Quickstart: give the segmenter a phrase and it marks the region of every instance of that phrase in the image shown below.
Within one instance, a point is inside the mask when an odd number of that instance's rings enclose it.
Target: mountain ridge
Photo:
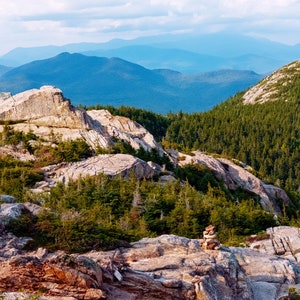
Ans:
[[[10,51],[0,58],[0,64],[12,66],[17,66],[34,60],[45,59],[66,51],[71,52],[91,53],[93,55],[98,52],[101,56],[118,56],[123,59],[135,62],[151,69],[160,68],[176,69],[183,72],[193,73],[227,68],[246,69],[254,70],[259,73],[269,73],[295,59],[299,59],[299,51],[300,45],[286,45],[264,39],[253,38],[249,36],[237,35],[226,32],[207,35],[195,35],[189,34],[167,35],[137,38],[132,40],[127,40],[117,39],[102,43],[84,43],[70,44],[59,46],[46,46],[27,48],[17,48]]]
[[[232,95],[258,82],[264,76],[248,71],[238,71],[230,70],[211,73],[193,74],[183,74],[175,71],[148,69],[137,64],[117,58],[92,57],[76,53],[71,54],[65,52],[49,59],[34,61],[8,71],[0,77],[0,90],[15,93],[45,85],[59,86],[64,92],[75,104],[93,105],[97,104],[121,106],[122,105],[138,107],[161,113],[175,112],[180,110],[190,112],[207,110]],[[210,78],[212,74],[219,75],[219,81],[213,82]]]
[[[299,60],[277,70],[247,91],[242,92],[219,104],[209,111],[201,113],[178,115],[168,127],[165,137],[166,144],[176,145],[180,149],[197,149],[211,153],[237,158],[256,169],[266,181],[272,182],[291,191],[298,191],[300,175],[299,171],[300,135],[299,103],[300,98],[299,83]]]

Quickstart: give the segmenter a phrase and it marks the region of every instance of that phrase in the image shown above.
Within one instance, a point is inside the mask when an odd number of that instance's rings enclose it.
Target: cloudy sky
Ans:
[[[16,47],[26,47],[46,45],[60,45],[78,42],[104,42],[114,38],[130,39],[141,36],[157,35],[163,33],[181,33],[185,32],[206,33],[224,31],[236,32],[258,37],[262,37],[290,44],[300,43],[300,0],[59,0],[0,0],[0,55]]]

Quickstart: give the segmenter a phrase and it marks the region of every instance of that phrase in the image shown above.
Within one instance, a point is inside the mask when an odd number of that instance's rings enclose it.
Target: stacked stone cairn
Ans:
[[[217,233],[215,227],[216,226],[210,225],[206,227],[204,232],[203,233],[203,239],[200,244],[201,248],[205,250],[216,250],[220,249],[220,244],[218,240],[217,239]]]

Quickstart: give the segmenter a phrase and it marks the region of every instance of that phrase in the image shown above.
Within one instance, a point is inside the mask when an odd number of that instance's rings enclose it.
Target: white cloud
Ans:
[[[298,15],[300,10],[300,0],[179,0],[95,0],[25,0],[0,0],[0,37],[2,41],[0,49],[0,54],[16,46],[32,46],[50,44],[63,44],[71,42],[92,41],[99,42],[114,38],[133,38],[143,35],[149,35],[170,32],[194,31],[201,33],[222,30],[228,30],[265,37],[284,42],[300,42],[300,23]]]

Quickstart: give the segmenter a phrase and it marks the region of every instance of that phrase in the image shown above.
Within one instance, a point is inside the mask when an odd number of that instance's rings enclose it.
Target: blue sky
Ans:
[[[240,33],[256,37],[262,37],[288,44],[300,43],[300,0],[176,0],[55,0],[0,0],[0,55],[16,47],[26,47],[46,45],[61,45],[69,43],[86,42],[104,42],[114,38],[131,39],[138,37],[169,33],[173,34],[186,32],[199,34],[223,31],[228,31]]]

